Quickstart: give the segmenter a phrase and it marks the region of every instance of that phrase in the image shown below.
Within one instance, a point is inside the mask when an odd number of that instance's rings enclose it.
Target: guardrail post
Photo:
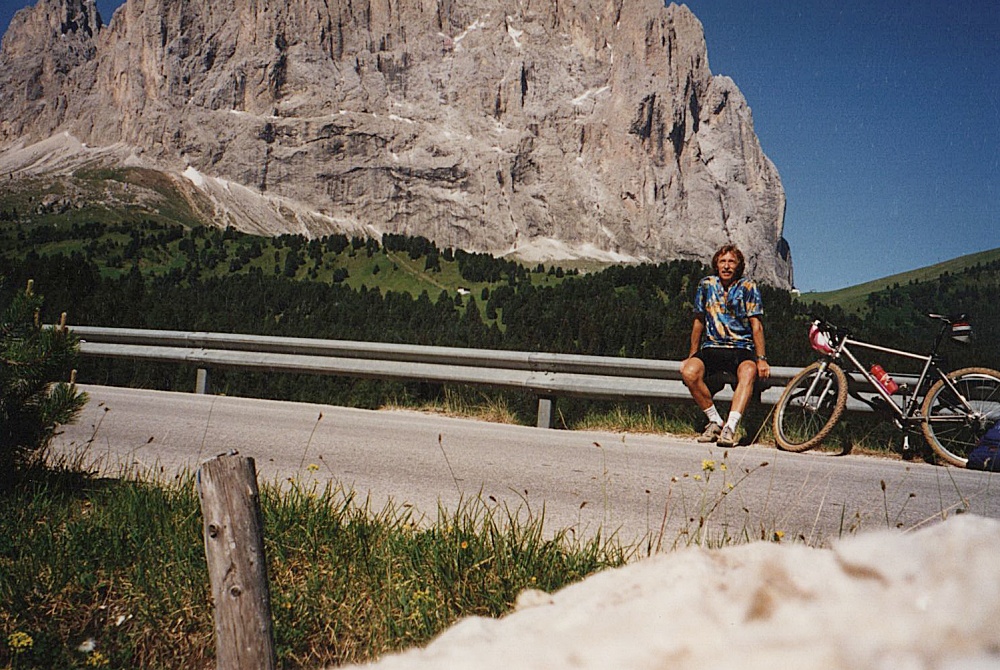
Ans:
[[[205,550],[215,611],[216,660],[218,670],[274,670],[276,663],[263,537],[263,526],[254,460],[234,453],[221,455],[203,464],[197,473],[197,489],[202,509]]]
[[[537,428],[553,428],[553,410],[555,398],[551,396],[538,396]]]
[[[195,394],[207,394],[209,387],[209,371],[205,368],[199,368],[197,372],[195,390]]]

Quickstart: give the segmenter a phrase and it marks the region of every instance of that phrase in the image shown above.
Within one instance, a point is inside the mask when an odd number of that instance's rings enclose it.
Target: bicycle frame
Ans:
[[[937,377],[947,379],[946,374],[941,371],[936,362],[936,355],[920,355],[905,351],[876,345],[844,337],[837,349],[837,357],[845,357],[867,382],[893,412],[897,420],[904,423],[910,423],[922,420],[920,409],[923,390],[927,388],[932,371],[937,373]],[[912,359],[923,362],[923,367],[912,393],[901,402],[897,402],[848,348],[848,345]]]
[[[851,338],[847,333],[838,332],[837,342],[832,353],[826,355],[828,361],[846,359],[884,401],[885,408],[891,408],[894,420],[899,428],[920,423],[924,420],[921,409],[922,401],[927,390],[934,380],[934,375],[943,381],[963,404],[967,410],[973,411],[971,407],[945,372],[939,366],[938,349],[950,325],[946,321],[936,339],[930,354],[924,355],[894,348],[877,345]],[[850,346],[924,362],[917,381],[908,398],[898,402],[867,369],[850,350]]]

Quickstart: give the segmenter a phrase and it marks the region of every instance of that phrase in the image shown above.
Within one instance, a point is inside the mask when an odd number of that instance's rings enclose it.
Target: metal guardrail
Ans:
[[[413,381],[424,381],[527,390],[538,396],[538,427],[552,427],[554,402],[557,398],[570,396],[614,400],[640,400],[659,401],[691,398],[680,377],[680,361],[495,350],[233,334],[77,326],[70,329],[81,339],[81,354],[94,357],[129,358],[197,365],[196,394],[209,391],[209,371],[213,368],[231,368]],[[771,379],[759,381],[760,402],[774,405],[785,385],[801,368],[771,367]],[[732,399],[732,388],[725,388],[715,396],[722,401]],[[862,403],[852,403],[852,409],[865,409]]]

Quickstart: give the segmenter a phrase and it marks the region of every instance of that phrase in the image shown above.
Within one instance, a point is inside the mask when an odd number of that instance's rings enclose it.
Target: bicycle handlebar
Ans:
[[[930,319],[942,321],[942,326],[934,345],[933,351],[936,352],[946,332],[951,328],[953,329],[952,338],[962,342],[967,341],[971,330],[967,322],[967,318],[965,313],[950,315],[944,315],[932,313],[926,314]],[[828,346],[837,348],[844,339],[852,336],[851,331],[823,319],[814,318],[812,322],[815,327],[827,336],[829,340]],[[832,353],[822,347],[825,345],[814,343],[813,348],[825,353]],[[961,334],[957,332],[962,329]]]
[[[930,313],[926,315],[932,319],[944,321],[947,325],[952,325],[957,322],[965,322],[967,315],[964,313],[952,315],[943,315]]]

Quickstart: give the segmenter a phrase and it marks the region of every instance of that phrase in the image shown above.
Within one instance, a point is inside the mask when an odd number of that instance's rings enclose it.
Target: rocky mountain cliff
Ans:
[[[575,257],[657,261],[676,258],[708,259],[719,245],[730,240],[746,250],[750,275],[779,287],[793,284],[790,251],[783,237],[784,191],[776,169],[760,148],[746,101],[730,78],[711,75],[701,23],[685,6],[665,6],[658,0],[256,0],[128,0],[105,26],[92,0],[43,0],[15,15],[0,51],[0,167],[13,180],[100,164],[141,166],[165,173],[205,220],[255,233],[391,232],[426,236],[440,245],[519,256],[531,261]]]

